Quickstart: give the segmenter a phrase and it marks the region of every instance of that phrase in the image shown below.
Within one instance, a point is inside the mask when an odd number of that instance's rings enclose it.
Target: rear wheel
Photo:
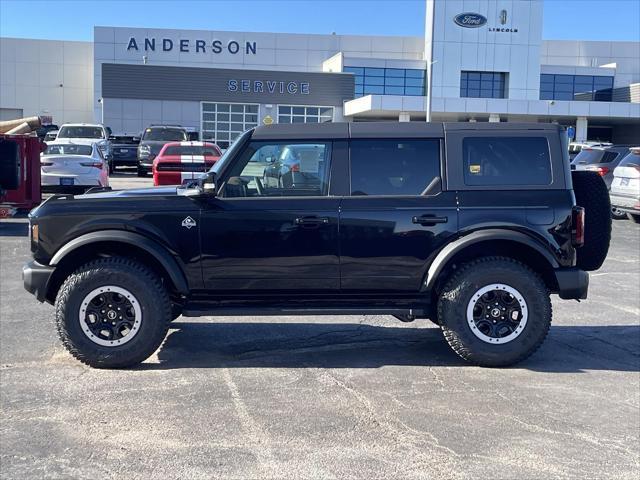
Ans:
[[[524,265],[512,259],[504,257],[484,257],[464,265],[449,279],[439,297],[438,306],[438,319],[446,340],[454,351],[465,360],[477,365],[491,367],[508,366],[524,360],[539,348],[548,333],[551,321],[551,305],[548,291],[540,276]]]
[[[93,261],[81,267],[68,277],[62,286],[56,299],[56,321],[60,338],[67,349],[75,358],[90,366],[98,368],[121,368],[135,365],[147,359],[160,345],[165,337],[171,317],[171,306],[169,297],[158,276],[142,264],[126,258],[113,257]]]
[[[614,220],[619,220],[626,219],[627,217],[626,213],[612,206],[611,211],[611,215]]]

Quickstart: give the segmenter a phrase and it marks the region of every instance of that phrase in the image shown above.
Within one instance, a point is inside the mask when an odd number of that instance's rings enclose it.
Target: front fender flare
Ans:
[[[143,249],[157,260],[165,270],[179,293],[186,295],[190,292],[187,281],[183,271],[177,261],[166,248],[146,236],[133,232],[118,230],[102,230],[85,234],[75,238],[64,245],[56,252],[49,263],[50,266],[55,266],[64,258],[78,248],[93,243],[110,241],[130,244]]]
[[[433,288],[441,272],[447,264],[457,253],[470,246],[481,242],[495,240],[503,240],[515,242],[523,244],[535,250],[545,258],[553,269],[559,268],[560,266],[557,260],[547,248],[539,242],[524,233],[510,230],[494,229],[487,229],[475,231],[452,242],[445,246],[436,256],[429,266],[425,280],[423,284],[423,290],[429,291]]]

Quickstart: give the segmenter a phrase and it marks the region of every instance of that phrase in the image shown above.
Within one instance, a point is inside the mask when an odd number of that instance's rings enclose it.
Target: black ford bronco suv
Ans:
[[[78,360],[98,368],[128,367],[147,359],[164,341],[170,322],[179,316],[366,314],[392,315],[403,321],[426,318],[440,326],[451,349],[469,362],[483,366],[506,366],[525,359],[540,346],[548,332],[552,316],[550,293],[566,299],[586,299],[589,271],[599,268],[607,254],[611,231],[610,208],[606,186],[597,174],[570,171],[566,132],[554,124],[425,123],[330,123],[322,124],[281,124],[255,128],[242,134],[208,173],[196,182],[178,187],[95,192],[77,196],[53,196],[30,214],[31,248],[35,259],[23,268],[24,287],[39,300],[55,304],[55,317],[62,343]]]

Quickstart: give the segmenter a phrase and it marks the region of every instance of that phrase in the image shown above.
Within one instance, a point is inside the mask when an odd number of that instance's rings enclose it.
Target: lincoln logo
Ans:
[[[462,27],[469,28],[477,28],[485,25],[487,21],[486,17],[476,13],[462,13],[454,17],[454,22],[458,25]]]
[[[507,23],[507,12],[506,10],[502,10],[500,14],[500,22],[503,26],[504,25]]]

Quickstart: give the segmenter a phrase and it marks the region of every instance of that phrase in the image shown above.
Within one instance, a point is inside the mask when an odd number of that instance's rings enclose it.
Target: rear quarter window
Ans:
[[[552,180],[551,165],[548,140],[544,137],[468,137],[463,139],[464,184],[471,186],[551,185]]]

